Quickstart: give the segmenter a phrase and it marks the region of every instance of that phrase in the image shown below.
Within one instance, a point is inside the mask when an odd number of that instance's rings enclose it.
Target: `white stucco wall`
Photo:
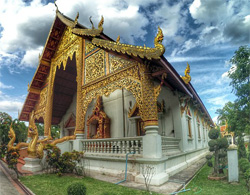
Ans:
[[[166,87],[164,85],[158,97],[158,101],[162,102],[163,99],[165,103],[165,108],[163,113],[158,113],[159,123],[159,134],[164,136],[180,138],[181,139],[180,146],[181,151],[191,151],[202,148],[207,147],[208,135],[207,137],[208,129],[204,128],[201,121],[200,123],[200,129],[201,137],[202,138],[198,139],[198,135],[197,122],[196,116],[194,116],[194,108],[191,103],[189,107],[192,115],[191,127],[192,129],[192,136],[191,140],[188,136],[188,127],[186,115],[185,111],[181,117],[179,97],[179,92],[173,91]],[[112,93],[107,97],[103,96],[103,104],[104,110],[110,119],[111,138],[128,137],[132,137],[137,135],[136,128],[136,123],[132,124],[136,120],[132,120],[128,118],[128,114],[129,110],[133,107],[136,102],[134,97],[132,93],[124,89],[125,90],[117,90]],[[72,113],[76,116],[76,94],[75,94],[72,102],[66,113],[63,117],[60,123],[61,129],[69,118]],[[89,105],[85,117],[86,122],[88,117],[92,115],[92,112],[96,103],[95,98]],[[61,137],[67,136],[67,130],[61,130]],[[85,122],[85,129],[87,133],[87,127]],[[199,114],[200,122],[202,117]],[[174,130],[174,135],[172,134],[172,130]],[[160,83],[155,83],[156,86]],[[124,114],[122,113],[124,108]]]

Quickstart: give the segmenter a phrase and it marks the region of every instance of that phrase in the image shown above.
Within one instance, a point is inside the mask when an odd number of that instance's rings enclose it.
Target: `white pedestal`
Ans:
[[[238,182],[239,180],[238,160],[237,147],[230,147],[232,145],[230,145],[228,151],[227,150],[228,164],[228,182]]]
[[[41,160],[38,158],[30,158],[26,157],[25,159],[24,157],[25,164],[22,168],[23,170],[27,170],[33,172],[41,171],[42,169],[42,167],[40,163]]]
[[[143,136],[143,158],[161,158],[162,156],[162,148],[161,137],[158,133],[158,126],[149,126],[145,127],[146,134],[147,135]]]
[[[76,134],[76,138],[73,143],[73,150],[80,151],[82,151],[82,141],[84,138],[84,134]]]

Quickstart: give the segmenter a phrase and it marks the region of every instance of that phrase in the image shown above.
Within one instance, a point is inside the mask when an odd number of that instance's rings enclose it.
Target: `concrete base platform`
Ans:
[[[42,167],[40,163],[41,160],[37,158],[30,158],[26,157],[25,159],[24,157],[25,164],[22,168],[22,170],[25,170],[33,172],[37,172],[42,170]]]

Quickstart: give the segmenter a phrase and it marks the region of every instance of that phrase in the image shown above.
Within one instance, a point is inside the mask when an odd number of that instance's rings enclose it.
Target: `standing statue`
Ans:
[[[16,136],[14,131],[12,127],[12,123],[11,122],[9,133],[8,131],[8,136],[10,139],[10,140],[7,146],[8,150],[8,151],[13,150],[18,150],[23,147],[27,147],[28,145],[28,143],[21,142],[16,145],[18,146],[14,146],[15,140],[16,140]]]
[[[44,145],[41,141],[39,145],[36,149],[36,146],[38,142],[38,132],[37,128],[35,124],[34,113],[34,111],[32,111],[29,122],[28,132],[31,138],[31,142],[30,140],[27,151],[28,153],[28,157],[31,158],[41,158],[43,157],[43,153]]]

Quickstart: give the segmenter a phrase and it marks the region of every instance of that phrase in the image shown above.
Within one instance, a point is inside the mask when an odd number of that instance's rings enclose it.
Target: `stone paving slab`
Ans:
[[[6,175],[4,174],[3,169],[0,165],[0,195],[19,195],[19,193],[16,189],[15,187]]]

